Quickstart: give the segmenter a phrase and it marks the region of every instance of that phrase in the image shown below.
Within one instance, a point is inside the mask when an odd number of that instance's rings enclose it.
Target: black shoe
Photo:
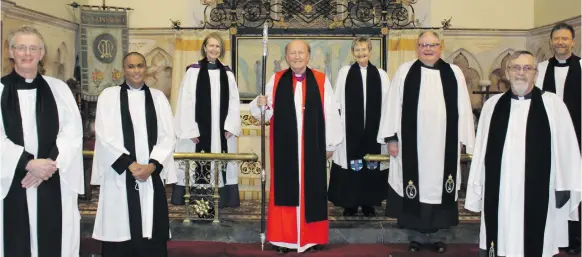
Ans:
[[[276,253],[279,254],[285,254],[289,252],[289,249],[288,248],[275,246]]]
[[[374,217],[376,216],[374,207],[372,206],[362,206],[362,212],[364,216],[369,217]]]
[[[420,251],[420,250],[422,246],[422,244],[416,241],[411,241],[409,244],[409,246],[408,251],[411,252],[416,252]]]
[[[318,245],[315,245],[309,248],[308,251],[312,252],[319,251],[323,250],[324,249],[323,245],[322,245],[316,244]]]
[[[567,250],[567,254],[570,255],[576,255],[580,254],[581,250],[580,246],[576,247],[568,247]]]
[[[432,245],[434,246],[434,251],[438,252],[439,253],[445,253],[446,251],[446,244],[444,242],[438,241],[440,242],[436,242]]]
[[[345,217],[350,216],[355,216],[357,214],[358,210],[358,208],[356,207],[354,208],[344,208],[343,216]]]

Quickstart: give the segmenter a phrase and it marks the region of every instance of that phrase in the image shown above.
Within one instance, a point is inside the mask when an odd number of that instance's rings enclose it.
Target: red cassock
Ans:
[[[273,127],[277,125],[273,123],[273,119],[271,116],[270,135],[270,161],[271,165],[270,176],[270,186],[266,238],[272,245],[294,249],[298,249],[299,252],[303,252],[314,244],[327,244],[329,233],[329,220],[307,223],[305,217],[305,210],[304,171],[304,145],[303,135],[298,144],[301,149],[300,168],[300,181],[298,190],[300,190],[300,197],[299,206],[295,207],[289,206],[275,206],[274,169],[273,140],[274,140]],[[314,71],[313,73],[317,82],[321,98],[322,106],[324,103],[325,74]],[[279,80],[286,70],[276,72],[272,96],[274,100]],[[302,99],[305,106],[306,80],[301,83],[303,96]],[[297,79],[293,75],[293,91],[295,91],[297,84]],[[275,101],[272,106],[276,106]]]

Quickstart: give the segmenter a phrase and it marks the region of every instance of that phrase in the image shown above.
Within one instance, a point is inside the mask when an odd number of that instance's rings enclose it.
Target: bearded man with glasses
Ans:
[[[567,223],[562,221],[561,214],[562,210],[573,214],[580,202],[581,180],[580,153],[568,109],[559,96],[550,92],[545,92],[533,86],[537,73],[535,58],[529,51],[516,51],[510,58],[506,72],[507,77],[511,82],[511,89],[504,93],[493,96],[485,102],[481,113],[474,152],[467,185],[465,208],[470,211],[481,212],[481,228],[479,244],[479,257],[496,256],[512,257],[525,256],[551,257],[559,253],[559,248],[567,244]]]

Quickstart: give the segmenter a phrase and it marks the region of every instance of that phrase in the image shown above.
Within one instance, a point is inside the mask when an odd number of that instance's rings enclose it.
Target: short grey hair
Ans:
[[[223,39],[216,33],[213,32],[209,34],[203,39],[201,50],[201,56],[205,58],[206,57],[207,57],[206,53],[205,48],[210,38],[217,39],[215,40],[219,41],[220,47],[220,53],[219,57],[220,59],[224,58],[225,53],[226,49],[225,48]]]
[[[9,45],[11,48],[14,47],[14,41],[17,35],[28,34],[36,35],[39,39],[41,43],[41,48],[45,47],[44,39],[41,33],[36,29],[30,26],[24,25],[23,25],[13,32],[12,33],[10,39],[10,43]]]
[[[419,40],[424,34],[429,33],[433,35],[440,41],[441,39],[439,35],[433,30],[425,30],[421,32],[420,31],[418,38]]]
[[[355,48],[358,43],[367,43],[368,49],[371,53],[372,49],[372,43],[369,37],[361,36],[363,37],[356,37],[352,42],[351,48],[352,52],[353,52]]]
[[[505,69],[508,70],[514,60],[518,59],[520,56],[524,55],[528,55],[533,57],[534,62],[534,66],[537,70],[537,58],[530,52],[526,50],[520,50],[516,51],[512,54],[510,56],[506,64],[506,65]]]

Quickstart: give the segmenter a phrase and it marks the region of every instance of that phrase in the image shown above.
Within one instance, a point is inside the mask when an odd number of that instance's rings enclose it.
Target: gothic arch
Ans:
[[[491,70],[489,77],[491,84],[490,91],[497,92],[502,92],[508,90],[510,86],[509,82],[506,77],[506,73],[505,70],[507,62],[514,51],[513,49],[508,49],[500,54],[495,60],[492,65]]]
[[[546,56],[545,52],[541,46],[540,46],[538,50],[535,54],[535,57],[538,63],[546,60],[547,59]]]
[[[145,54],[146,59],[148,63],[148,67],[149,66],[153,63],[151,63],[155,57],[161,57],[166,61],[167,65],[171,66],[172,64],[173,58],[171,54],[170,54],[165,50],[160,47],[156,47]]]
[[[145,54],[148,68],[145,80],[147,85],[162,91],[170,100],[171,92],[171,81],[172,73],[173,57],[166,51],[158,46]]]
[[[57,78],[61,80],[66,81],[67,80],[67,76],[69,76],[69,70],[71,65],[69,59],[69,55],[68,48],[65,42],[61,42],[61,43],[57,49],[53,64],[53,75]]]
[[[479,77],[483,77],[483,70],[480,64],[475,56],[470,52],[463,48],[460,48],[456,50],[456,51],[449,55],[449,56],[446,60],[447,62],[452,63],[453,63],[455,59],[458,55],[462,54],[468,61],[469,66],[477,72],[478,72]]]
[[[502,67],[502,63],[504,66],[504,58],[506,61],[506,58],[515,52],[515,50],[510,48],[511,49],[507,49],[500,54],[498,56],[493,62],[490,70],[489,73],[491,73],[498,69],[503,68],[503,69],[506,67]]]
[[[481,91],[479,84],[482,77],[480,71],[481,69],[478,62],[476,60],[469,52],[463,49],[458,49],[456,52],[449,56],[449,60],[448,61],[458,66],[462,70],[470,97],[471,104],[473,109],[480,109],[482,105],[482,95],[472,93],[476,91]]]

